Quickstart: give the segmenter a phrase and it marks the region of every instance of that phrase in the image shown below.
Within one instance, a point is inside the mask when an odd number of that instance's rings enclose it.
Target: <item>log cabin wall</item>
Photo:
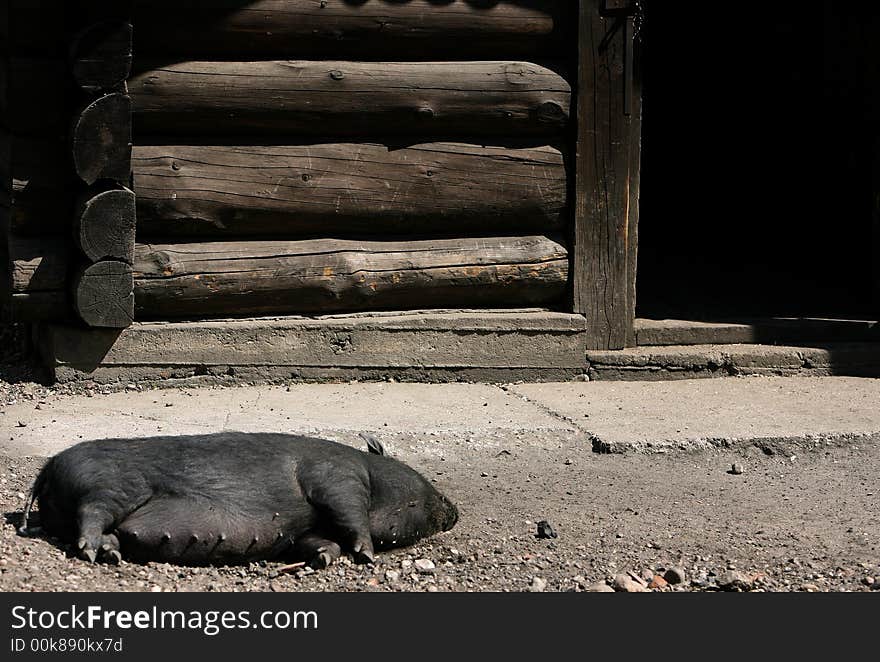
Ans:
[[[630,143],[633,109],[632,88],[617,84],[632,74],[632,53],[624,47],[636,3],[595,0],[511,0],[502,2],[409,0],[167,0],[95,1],[10,0],[10,52],[11,210],[1,241],[7,274],[3,310],[7,320],[116,328],[140,321],[443,308],[542,308],[586,315],[595,347],[623,347],[631,330],[637,178],[630,180],[633,153],[637,169],[638,142]]]
[[[419,0],[404,3],[295,0],[168,2],[135,2],[135,70],[129,82],[134,118],[133,188],[137,196],[138,240],[135,262],[136,314],[141,320],[263,314],[305,314],[418,308],[562,306],[568,281],[568,180],[564,152],[572,102],[566,59],[568,2],[435,3]]]

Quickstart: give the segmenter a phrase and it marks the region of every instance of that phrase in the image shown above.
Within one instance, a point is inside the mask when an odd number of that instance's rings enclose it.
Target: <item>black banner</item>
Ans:
[[[315,653],[343,659],[350,655],[383,660],[463,656],[488,649],[496,659],[542,659],[575,651],[583,654],[655,652],[674,644],[749,649],[760,643],[762,653],[780,644],[787,655],[806,645],[813,654],[824,641],[833,641],[838,657],[848,642],[871,641],[879,602],[876,595],[754,594],[672,594],[645,596],[622,594],[343,594],[327,593],[237,594],[5,593],[0,597],[4,640],[0,644],[0,660],[52,659],[187,660],[196,654],[200,660],[249,660]]]

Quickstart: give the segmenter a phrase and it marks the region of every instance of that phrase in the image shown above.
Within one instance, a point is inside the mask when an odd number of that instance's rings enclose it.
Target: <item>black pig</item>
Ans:
[[[456,507],[417,472],[397,460],[385,456],[380,443],[368,438],[370,453],[327,440],[283,434],[226,432],[217,434],[136,439],[108,439],[79,443],[48,460],[35,481],[21,528],[26,529],[29,510],[37,500],[44,531],[74,545],[80,557],[89,561],[150,560],[193,565],[239,563],[262,559],[285,558],[304,561],[316,568],[325,567],[347,551],[359,562],[373,562],[374,551],[411,544],[424,537],[452,528],[459,518]]]

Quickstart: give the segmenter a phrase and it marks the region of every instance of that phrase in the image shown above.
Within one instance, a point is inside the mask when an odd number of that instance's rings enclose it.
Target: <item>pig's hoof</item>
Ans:
[[[359,544],[353,548],[353,557],[356,563],[361,564],[373,564],[375,560],[373,551],[369,547]]]
[[[116,549],[112,549],[107,545],[103,545],[98,559],[104,563],[111,565],[118,565],[122,559],[120,552]]]
[[[330,553],[325,551],[317,554],[313,557],[309,564],[310,567],[316,570],[324,569],[333,563],[334,559]]]
[[[97,553],[94,549],[90,548],[83,548],[79,550],[78,555],[79,558],[90,563],[94,563],[97,557]]]

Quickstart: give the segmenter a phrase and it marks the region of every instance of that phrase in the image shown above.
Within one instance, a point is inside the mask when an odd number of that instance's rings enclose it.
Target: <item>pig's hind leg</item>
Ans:
[[[298,476],[308,503],[318,512],[319,528],[321,533],[338,540],[344,549],[351,551],[356,562],[361,563],[371,563],[375,560],[371,534],[369,514],[370,495],[369,480],[367,475],[360,475],[355,469],[347,474],[332,463],[315,463],[300,468]]]
[[[81,499],[77,512],[77,533],[75,540],[77,555],[82,559],[91,562],[97,561],[116,564],[121,560],[118,537],[112,532],[115,523],[124,516],[124,509],[120,508],[115,494],[98,491]]]

